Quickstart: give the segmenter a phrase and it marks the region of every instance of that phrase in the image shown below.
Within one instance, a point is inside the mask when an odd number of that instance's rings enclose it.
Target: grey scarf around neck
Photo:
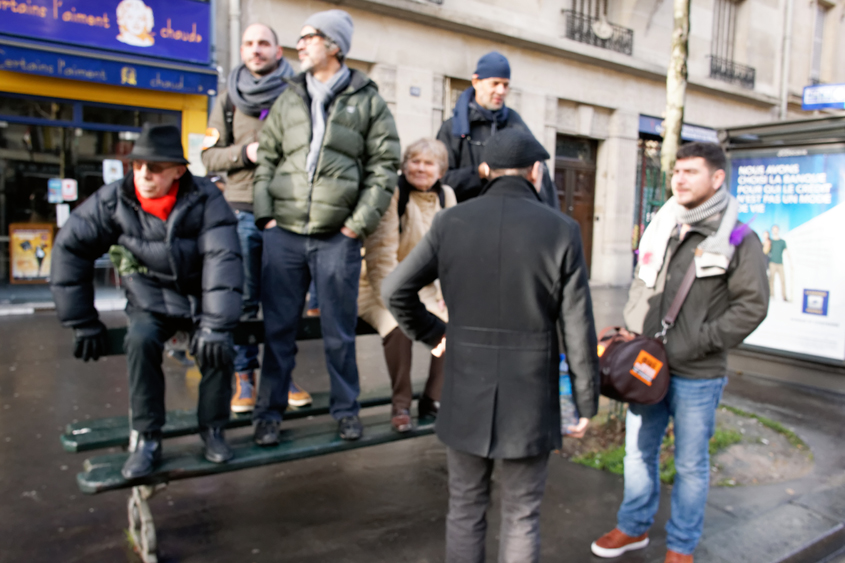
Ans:
[[[678,204],[677,209],[677,218],[679,223],[693,225],[713,216],[721,212],[727,207],[728,203],[729,195],[724,187],[720,187],[709,199],[702,204],[692,209],[686,209]]]
[[[337,95],[346,88],[350,80],[351,73],[347,65],[342,65],[327,83],[319,82],[309,71],[305,74],[307,90],[311,100],[312,137],[306,161],[306,166],[310,183],[313,179],[316,169],[318,157],[325,133],[328,114],[328,106]]]
[[[286,88],[288,84],[283,79],[294,75],[293,67],[283,58],[276,69],[270,73],[256,78],[242,63],[230,73],[227,85],[228,94],[233,103],[238,110],[253,117],[259,117],[263,109],[268,111],[277,98]]]

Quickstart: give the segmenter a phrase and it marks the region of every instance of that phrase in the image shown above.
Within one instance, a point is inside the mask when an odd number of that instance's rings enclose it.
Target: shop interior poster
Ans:
[[[13,223],[9,227],[10,261],[10,283],[47,283],[49,279],[51,257],[53,241],[53,224],[46,224]]]
[[[738,153],[731,154],[730,186],[740,205],[740,220],[750,225],[762,242],[767,258],[767,271],[771,293],[767,318],[744,342],[750,345],[835,360],[845,360],[845,256],[843,238],[845,224],[845,146],[836,148],[788,149]]]

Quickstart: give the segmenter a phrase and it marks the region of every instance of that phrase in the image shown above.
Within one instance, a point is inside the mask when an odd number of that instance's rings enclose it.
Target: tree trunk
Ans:
[[[671,193],[671,178],[675,163],[675,157],[681,141],[681,131],[684,115],[684,106],[688,72],[687,68],[688,48],[690,24],[690,6],[691,0],[674,0],[674,25],[671,54],[667,75],[667,99],[661,155],[661,169],[664,180],[667,200]]]

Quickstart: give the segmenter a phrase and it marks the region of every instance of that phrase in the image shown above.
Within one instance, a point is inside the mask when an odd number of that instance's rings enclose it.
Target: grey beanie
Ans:
[[[351,16],[345,11],[337,9],[314,13],[306,21],[304,25],[312,27],[320,31],[337,44],[340,50],[340,54],[344,59],[350,50],[353,31],[353,24]]]

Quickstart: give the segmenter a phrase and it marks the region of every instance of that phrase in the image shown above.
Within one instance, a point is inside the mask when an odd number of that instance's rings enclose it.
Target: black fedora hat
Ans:
[[[185,158],[181,140],[181,134],[178,128],[172,125],[158,125],[144,124],[141,134],[135,142],[133,149],[127,157],[130,160],[141,160],[153,162],[168,162],[184,164],[190,164]]]

